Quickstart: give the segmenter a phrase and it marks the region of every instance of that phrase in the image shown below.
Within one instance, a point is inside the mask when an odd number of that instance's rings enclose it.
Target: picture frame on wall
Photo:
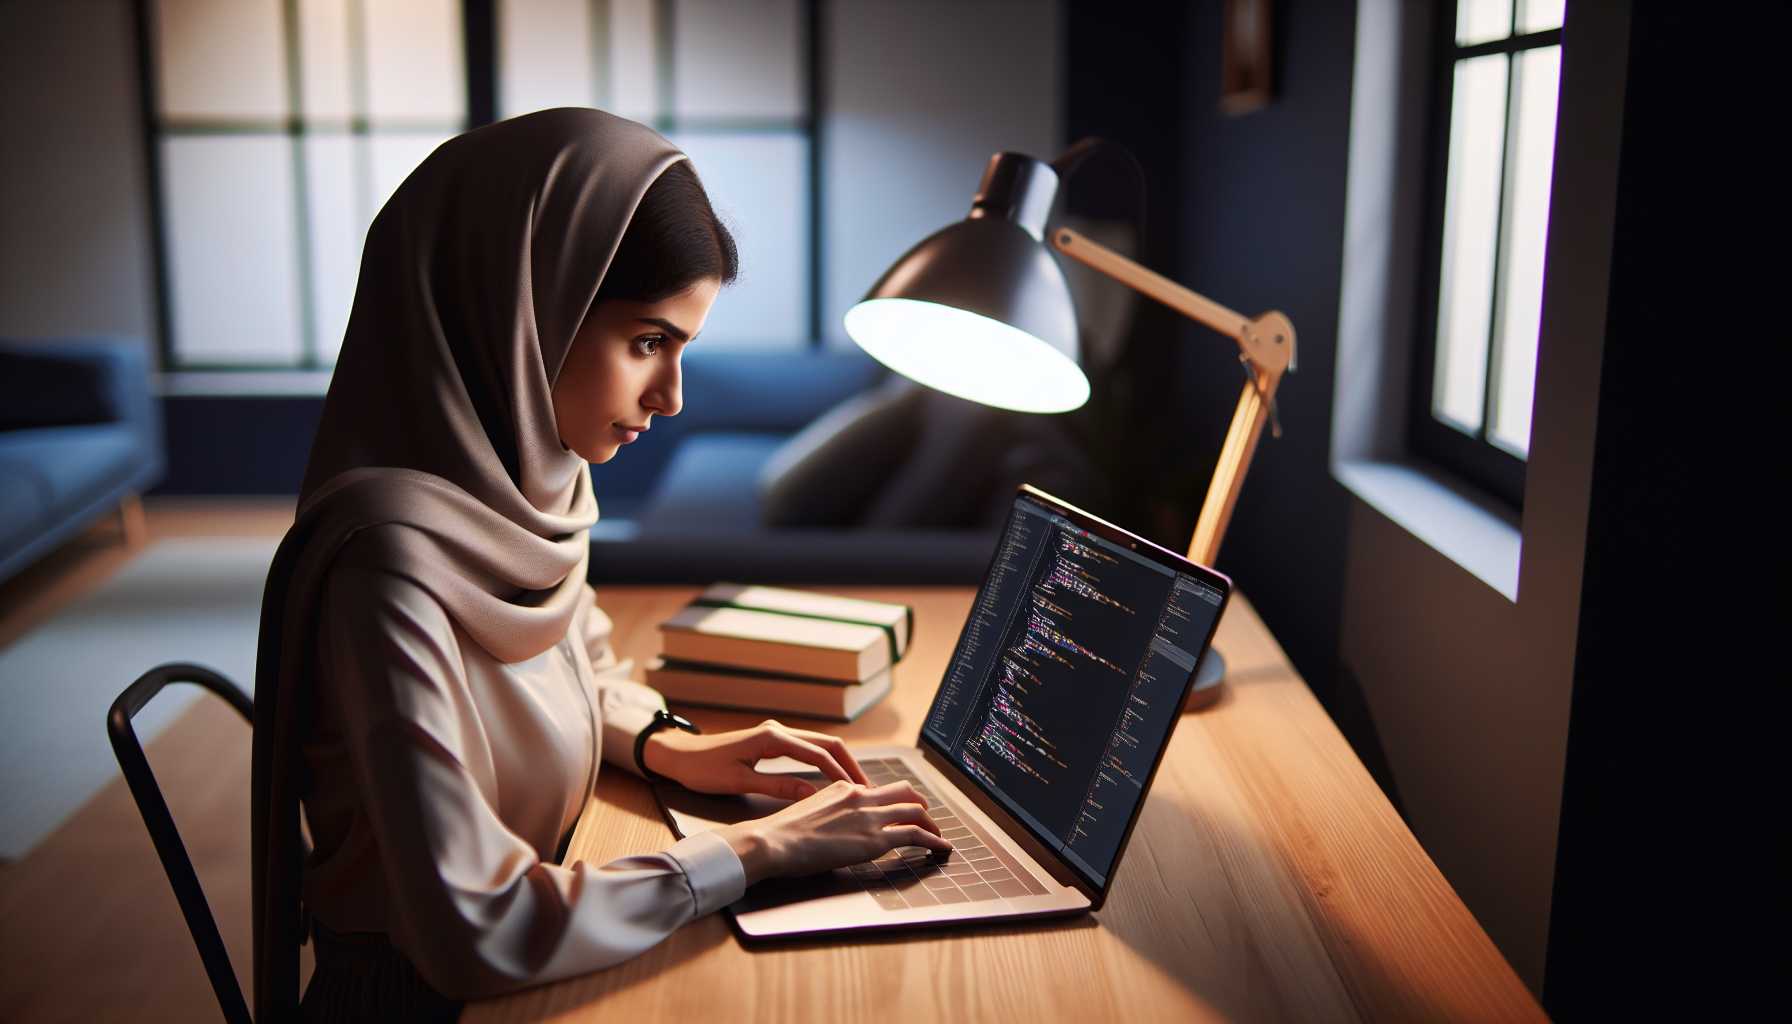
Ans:
[[[1225,114],[1238,115],[1254,111],[1268,104],[1272,97],[1272,0],[1226,0],[1223,9],[1220,108]]]

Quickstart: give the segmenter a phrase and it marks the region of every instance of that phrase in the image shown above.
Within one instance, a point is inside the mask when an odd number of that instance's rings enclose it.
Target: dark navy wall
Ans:
[[[1183,135],[1186,194],[1181,225],[1187,250],[1178,276],[1193,288],[1248,316],[1275,308],[1289,315],[1298,333],[1298,367],[1281,385],[1277,410],[1285,435],[1277,441],[1265,433],[1242,492],[1218,562],[1257,607],[1319,698],[1343,722],[1337,657],[1349,503],[1329,468],[1334,361],[1344,224],[1355,5],[1327,0],[1289,0],[1274,6],[1275,99],[1265,108],[1237,117],[1218,111],[1222,3],[1199,4],[1190,22],[1189,118]],[[1177,354],[1179,431],[1195,445],[1185,458],[1204,488],[1243,382],[1230,342],[1205,331]],[[1186,519],[1191,533],[1199,501],[1188,502]]]
[[[1071,4],[1068,31],[1067,134],[1099,134],[1124,141],[1136,151],[1150,178],[1148,266],[1247,316],[1277,308],[1290,316],[1297,329],[1299,369],[1284,379],[1278,407],[1284,438],[1262,440],[1218,560],[1262,614],[1308,682],[1374,769],[1378,756],[1337,666],[1348,501],[1329,471],[1333,363],[1342,248],[1355,11],[1352,3],[1285,0],[1274,9],[1275,97],[1266,108],[1236,117],[1219,112],[1222,4],[1162,5]],[[1129,349],[1135,440],[1148,454],[1131,453],[1134,503],[1123,521],[1179,552],[1186,548],[1243,380],[1232,341],[1147,303]]]
[[[1183,133],[1187,64],[1184,6],[1164,4],[1156,11],[1139,6],[1074,2],[1067,5],[1065,33],[1065,134],[1068,142],[1091,136],[1117,141],[1135,155],[1145,178],[1143,248],[1135,258],[1158,271],[1172,274],[1182,261]],[[1091,510],[1180,553],[1188,539],[1173,515],[1167,516],[1165,449],[1181,445],[1163,432],[1164,411],[1179,399],[1171,373],[1173,352],[1188,328],[1185,320],[1157,304],[1135,298],[1135,320],[1111,372],[1093,377],[1091,403],[1070,416],[1116,484],[1112,507]],[[1063,184],[1062,208],[1121,220],[1139,217],[1136,182],[1124,163],[1110,154],[1097,154]]]

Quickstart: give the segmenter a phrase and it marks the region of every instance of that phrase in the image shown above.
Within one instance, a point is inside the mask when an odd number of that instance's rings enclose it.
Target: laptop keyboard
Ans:
[[[891,910],[1046,894],[1046,888],[1004,851],[988,841],[983,829],[938,796],[900,759],[868,759],[860,762],[873,786],[903,780],[911,782],[927,802],[927,812],[955,849],[950,859],[936,862],[931,851],[922,847],[898,847],[875,860],[836,870],[836,874],[852,878],[884,908]]]

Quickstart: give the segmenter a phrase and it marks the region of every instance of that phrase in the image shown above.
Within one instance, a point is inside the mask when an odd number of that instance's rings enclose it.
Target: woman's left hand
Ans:
[[[770,718],[757,727],[709,735],[662,728],[649,736],[642,753],[647,768],[695,791],[707,793],[755,793],[794,800],[812,795],[817,787],[793,775],[758,772],[755,767],[760,759],[787,756],[814,766],[829,779],[869,786],[869,780],[842,740],[828,734],[786,726]]]

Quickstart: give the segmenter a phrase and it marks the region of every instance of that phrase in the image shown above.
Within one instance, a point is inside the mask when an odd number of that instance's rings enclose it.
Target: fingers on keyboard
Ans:
[[[941,860],[925,847],[907,846],[889,851],[872,861],[852,866],[850,874],[884,909],[897,910],[913,907],[963,903],[1040,894],[1045,890],[1030,887],[1013,873],[958,815],[934,794],[903,762],[897,759],[867,759],[860,762],[873,786],[908,780],[926,802],[929,815],[954,847],[953,856]]]

